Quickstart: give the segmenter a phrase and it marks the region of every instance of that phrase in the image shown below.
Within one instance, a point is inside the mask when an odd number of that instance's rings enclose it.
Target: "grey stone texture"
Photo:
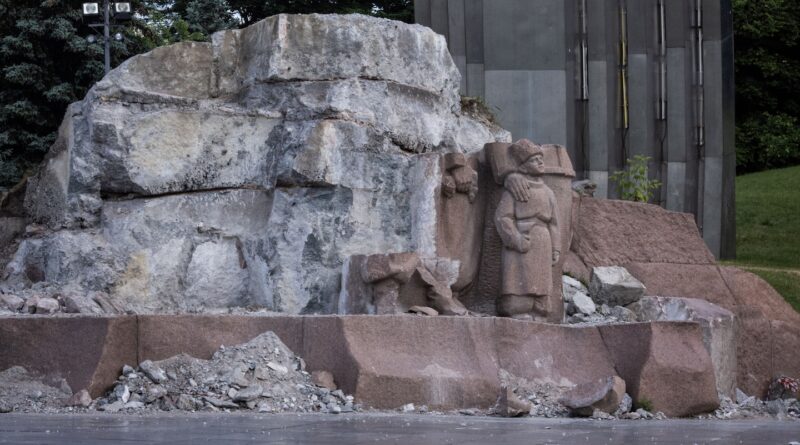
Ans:
[[[414,252],[429,258],[436,253],[436,191],[441,181],[439,153],[473,153],[489,142],[511,141],[508,131],[461,113],[458,90],[463,80],[443,38],[425,27],[358,15],[311,15],[276,15],[244,29],[215,33],[210,43],[179,43],[131,58],[98,82],[83,100],[69,106],[56,141],[38,172],[29,180],[24,207],[40,231],[22,240],[1,275],[8,287],[65,286],[85,291],[104,291],[117,309],[139,313],[224,311],[232,307],[247,307],[294,313],[331,312],[340,288],[341,269],[346,257],[387,252]]]
[[[655,321],[693,321],[699,323],[703,330],[703,342],[709,353],[714,368],[717,387],[719,393],[729,397],[735,397],[737,361],[736,356],[736,318],[733,313],[719,306],[700,299],[673,297],[645,296],[629,307],[636,314],[638,321],[644,322]]]
[[[659,12],[657,0],[620,1],[616,0],[415,0],[415,20],[448,38],[448,48],[457,60],[466,53],[466,69],[457,66],[467,81],[461,83],[461,94],[483,97],[515,139],[567,145],[579,178],[597,181],[598,197],[619,198],[617,187],[607,179],[609,174],[623,168],[626,159],[640,153],[651,157],[650,176],[664,184],[652,201],[671,210],[693,213],[713,254],[721,259],[735,256],[734,179],[735,175],[733,51],[731,0],[701,0],[703,40],[698,48],[703,57],[703,88],[695,84],[698,68],[693,61],[698,49],[693,38],[693,0],[664,1],[664,45],[660,49],[658,31]],[[622,38],[621,16],[626,18],[626,84],[629,126],[623,125],[620,45]],[[666,118],[659,121],[656,110],[659,98],[666,102]],[[581,100],[580,79],[585,75],[588,80],[588,99]],[[657,81],[662,56],[665,64],[665,85]],[[706,134],[704,144],[697,144],[697,134],[701,126]],[[702,95],[702,118],[694,109]],[[587,49],[586,60],[581,59],[581,41]],[[585,15],[581,17],[581,1],[586,3]],[[678,163],[684,163],[683,172],[676,170]],[[579,23],[585,22],[585,37]],[[704,171],[710,162],[712,171]]]
[[[594,267],[592,273],[589,285],[589,294],[594,302],[598,304],[606,304],[610,306],[624,306],[638,301],[644,294],[646,290],[643,284],[629,273],[625,268],[617,266],[610,266],[608,267]]]

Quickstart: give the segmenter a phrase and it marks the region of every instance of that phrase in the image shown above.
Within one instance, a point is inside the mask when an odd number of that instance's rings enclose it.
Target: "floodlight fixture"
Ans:
[[[96,3],[83,3],[82,7],[83,15],[86,16],[95,16],[99,15],[100,11],[99,3],[94,2]]]
[[[114,39],[117,41],[122,41],[124,38],[123,34],[119,32],[118,32],[114,34]]]
[[[131,3],[127,2],[115,2],[113,8],[113,14],[115,19],[120,20],[129,20],[132,18],[131,7]]]
[[[86,41],[90,44],[94,44],[97,40],[97,39],[94,35],[90,35],[86,37]]]

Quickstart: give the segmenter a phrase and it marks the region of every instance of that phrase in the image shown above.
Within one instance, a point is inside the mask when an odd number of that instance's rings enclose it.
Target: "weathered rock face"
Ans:
[[[65,286],[105,291],[118,309],[137,312],[206,311],[238,306],[260,307],[289,313],[332,312],[333,298],[339,294],[342,261],[351,255],[414,251],[426,257],[436,253],[436,191],[441,182],[440,153],[468,153],[481,149],[485,143],[510,140],[509,133],[459,112],[459,76],[443,38],[424,27],[362,16],[278,15],[243,29],[216,33],[210,43],[180,43],[127,60],[94,87],[83,101],[71,105],[60,128],[59,136],[38,173],[29,182],[24,204],[31,219],[47,229],[23,240],[5,272],[7,286]]]
[[[735,317],[733,313],[729,311],[704,300],[689,298],[645,296],[629,307],[635,312],[639,321],[694,321],[701,325],[703,332],[703,342],[710,355],[714,369],[718,393],[731,397],[735,396],[737,363]]]
[[[623,266],[646,287],[648,294],[665,296],[703,299],[735,314],[736,386],[750,394],[764,396],[770,381],[777,375],[797,375],[800,371],[800,356],[793,352],[800,348],[800,315],[767,283],[756,275],[731,267],[718,266],[700,237],[691,215],[669,212],[653,205],[620,201],[585,198],[576,199],[576,221],[569,260],[564,270],[588,280],[586,269],[598,266]],[[730,388],[730,377],[725,377],[720,388]],[[717,373],[727,365],[716,359]]]

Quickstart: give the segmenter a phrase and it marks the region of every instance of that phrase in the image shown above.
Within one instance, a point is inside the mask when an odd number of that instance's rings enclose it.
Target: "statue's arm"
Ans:
[[[505,190],[503,193],[495,214],[495,225],[503,243],[507,248],[515,250],[524,254],[530,247],[529,240],[522,235],[518,230],[515,223],[514,208],[514,199],[509,191]]]
[[[530,193],[528,187],[528,182],[524,175],[515,172],[509,174],[504,181],[504,187],[513,197],[516,201],[527,202],[530,197]]]
[[[548,225],[548,229],[550,234],[552,246],[552,257],[553,263],[558,262],[560,255],[561,245],[561,233],[558,218],[559,211],[557,202],[554,195],[551,190],[549,194],[549,198],[551,210],[551,219]]]

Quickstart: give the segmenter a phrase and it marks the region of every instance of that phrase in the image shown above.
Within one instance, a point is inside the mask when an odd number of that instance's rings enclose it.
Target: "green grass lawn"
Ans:
[[[738,176],[736,180],[737,256],[736,260],[727,263],[749,270],[765,279],[793,305],[800,312],[800,274],[790,272],[785,269],[800,271],[800,166],[785,168]],[[772,270],[755,269],[768,268]]]

